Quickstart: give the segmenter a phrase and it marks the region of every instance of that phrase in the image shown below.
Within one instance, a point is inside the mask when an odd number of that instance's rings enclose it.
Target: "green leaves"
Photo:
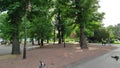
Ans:
[[[10,6],[8,9],[10,9],[14,10],[19,7],[20,7],[20,3],[19,2],[15,2],[11,5]]]
[[[16,11],[16,9],[20,7],[20,3],[19,2],[15,2],[9,6],[8,9],[9,14],[10,14]]]
[[[6,13],[2,13],[4,14],[0,14],[0,32],[1,36],[0,37],[6,40],[10,39],[11,38],[12,28],[8,22],[7,20],[8,16]]]
[[[36,1],[32,1],[33,6],[32,9],[32,10],[28,17],[28,20],[30,20],[30,29],[28,30],[30,34],[29,33],[29,37],[33,38],[46,39],[51,36],[52,30],[52,26],[50,22],[50,18],[51,20],[49,13],[49,8],[50,10],[49,4],[49,0],[39,1],[41,0],[34,0]]]
[[[98,28],[101,24],[102,18],[103,20],[104,13],[100,13],[97,11],[99,7],[98,0],[63,0],[65,1],[61,0],[30,0],[30,1],[32,5],[32,11],[27,13],[27,25],[29,29],[28,30],[29,37],[33,36],[35,37],[46,38],[46,37],[51,35],[52,33],[52,28],[53,28],[51,24],[55,19],[57,23],[58,24],[64,24],[65,29],[67,29],[66,32],[68,36],[69,36],[71,32],[79,32],[79,28],[77,27],[81,26],[85,26],[86,30],[86,34],[89,36],[93,35],[94,28]],[[20,27],[23,25],[22,18],[24,17],[26,9],[27,0],[0,0],[0,11],[4,11],[7,10],[8,18],[6,22],[10,22],[5,25],[7,25],[13,30],[13,34],[15,30],[16,32],[16,28],[20,28],[19,30],[21,35],[23,32],[23,27]],[[6,26],[5,30],[8,30]],[[57,16],[58,14],[58,18]],[[59,19],[59,23],[58,22]],[[77,33],[79,34],[81,33]]]

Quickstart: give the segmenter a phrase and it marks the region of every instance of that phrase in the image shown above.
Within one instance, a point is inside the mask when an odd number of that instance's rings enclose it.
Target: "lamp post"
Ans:
[[[23,54],[23,59],[26,59],[26,44],[27,34],[26,25],[27,19],[27,15],[28,11],[31,11],[31,6],[32,8],[30,1],[28,0],[28,2],[26,6],[25,14],[24,19],[24,41]]]

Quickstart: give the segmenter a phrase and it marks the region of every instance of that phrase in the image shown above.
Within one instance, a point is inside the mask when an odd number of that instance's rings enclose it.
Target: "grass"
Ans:
[[[120,42],[114,42],[114,44],[120,44]]]
[[[120,41],[114,41],[114,44],[120,44]]]

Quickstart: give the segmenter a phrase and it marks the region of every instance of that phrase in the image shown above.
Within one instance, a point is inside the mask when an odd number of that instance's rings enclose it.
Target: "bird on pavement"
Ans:
[[[119,60],[119,56],[111,56],[111,58],[114,58],[117,62]]]

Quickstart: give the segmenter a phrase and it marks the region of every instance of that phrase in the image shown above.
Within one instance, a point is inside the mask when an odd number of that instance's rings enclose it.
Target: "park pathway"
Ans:
[[[66,68],[120,68],[120,59],[117,61],[114,59],[110,57],[113,56],[119,56],[120,57],[120,46],[119,45],[115,45],[111,44],[114,46],[115,46],[119,47],[119,48],[112,51],[102,56],[89,60],[84,62],[82,61],[78,63],[72,65]]]

